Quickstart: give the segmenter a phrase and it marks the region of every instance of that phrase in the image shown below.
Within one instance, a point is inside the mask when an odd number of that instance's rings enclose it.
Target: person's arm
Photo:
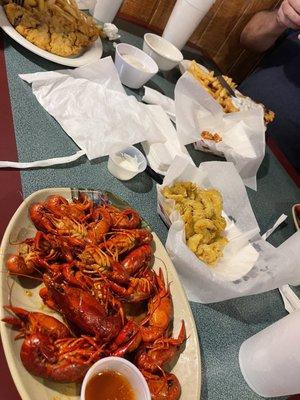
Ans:
[[[241,34],[240,43],[245,47],[251,50],[258,52],[263,52],[267,50],[274,45],[275,42],[278,38],[285,30],[286,26],[278,22],[277,17],[277,10],[273,11],[262,11],[254,15],[245,27]]]
[[[253,16],[252,18],[245,27],[241,34],[240,40],[242,45],[252,50],[259,52],[264,52],[274,45],[275,42],[278,38],[287,28],[300,29],[300,0],[284,0],[278,10],[270,11],[262,11]]]

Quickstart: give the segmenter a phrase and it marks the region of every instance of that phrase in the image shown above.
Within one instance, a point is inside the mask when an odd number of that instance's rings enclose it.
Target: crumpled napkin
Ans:
[[[169,117],[174,123],[176,122],[175,107],[175,101],[172,99],[153,89],[146,86],[144,86],[145,92],[142,101],[148,104],[154,105],[158,105],[162,107]]]
[[[165,175],[168,169],[176,156],[180,156],[189,159],[190,162],[193,163],[192,159],[189,154],[185,146],[181,145],[178,139],[177,133],[173,125],[168,116],[161,106],[155,105],[148,105],[147,107],[160,130],[161,134],[165,141],[164,143],[150,143],[146,141],[142,143],[146,156],[151,167],[154,171],[160,174]]]
[[[225,157],[227,161],[231,161],[235,166],[246,185],[255,190],[257,189],[256,174],[265,154],[265,137],[264,112],[262,106],[252,102],[250,108],[248,103],[244,110],[242,107],[240,112],[225,114],[221,107],[193,76],[186,72],[178,81],[175,88],[175,96],[176,122],[179,139],[182,144],[196,143],[196,148],[203,151],[208,152]],[[211,140],[202,139],[200,135],[204,131],[208,131],[212,133],[219,133],[223,140],[217,143]]]
[[[130,145],[146,140],[152,143],[164,141],[160,134],[154,121],[144,104],[138,102],[135,97],[126,95],[120,81],[115,66],[110,56],[82,67],[72,70],[54,71],[19,75],[24,80],[32,85],[32,91],[40,103],[59,123],[65,131],[86,154],[90,160],[119,151]]]

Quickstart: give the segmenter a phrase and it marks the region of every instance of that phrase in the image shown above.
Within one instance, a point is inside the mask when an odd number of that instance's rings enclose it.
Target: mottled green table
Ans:
[[[237,299],[216,304],[204,305],[191,303],[192,308],[197,327],[201,345],[202,371],[202,400],[259,399],[245,383],[239,369],[238,360],[238,351],[241,344],[245,339],[286,315],[279,292],[275,290],[264,294]],[[42,59],[26,50],[5,36],[5,55],[19,161],[29,161],[53,157],[71,155],[77,150],[77,146],[63,131],[55,120],[41,107],[32,93],[30,86],[19,78],[17,74],[58,69],[62,67]],[[42,169],[25,170],[21,172],[21,177],[24,197],[44,187],[85,187],[107,189],[117,194],[133,205],[150,224],[164,243],[167,236],[167,229],[156,213],[156,192],[155,183],[144,173],[127,182],[120,181],[111,176],[107,169],[107,156],[90,162],[85,157],[72,164]],[[300,191],[274,157],[271,152],[267,149],[265,158],[258,173],[258,192],[247,190],[262,233],[269,228],[282,213],[287,213],[288,220],[271,236],[270,242],[277,246],[295,232],[291,215],[291,206],[300,200]],[[173,71],[165,75],[158,73],[148,85],[172,97],[175,83],[179,73]],[[119,21],[119,25],[122,29],[122,36],[121,40],[141,47],[143,30],[130,24]],[[214,160],[218,158],[194,150],[191,146],[187,146],[197,166],[201,161]],[[104,43],[104,55],[113,54],[112,43]],[[129,93],[140,97],[141,93],[128,90]]]

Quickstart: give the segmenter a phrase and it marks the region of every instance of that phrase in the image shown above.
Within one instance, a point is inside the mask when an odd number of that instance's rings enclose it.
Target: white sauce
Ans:
[[[151,72],[142,62],[141,60],[140,60],[135,56],[131,54],[123,54],[122,57],[126,62],[138,69],[145,72]]]
[[[120,166],[130,171],[137,172],[139,169],[139,164],[137,158],[137,156],[132,157],[129,155],[125,153],[120,153],[120,155],[115,157],[115,162]]]

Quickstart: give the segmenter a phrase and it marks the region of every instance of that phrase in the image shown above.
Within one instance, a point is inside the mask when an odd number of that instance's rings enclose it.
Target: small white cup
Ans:
[[[123,43],[121,43],[116,46],[115,55],[115,65],[119,75],[121,82],[126,86],[133,89],[137,89],[141,87],[158,72],[158,67],[155,61],[147,54],[143,51],[131,45]],[[128,61],[127,56],[131,57],[132,59],[136,61],[136,65],[134,65]]]
[[[111,174],[117,178],[121,180],[130,180],[139,173],[143,172],[147,166],[147,162],[145,157],[135,146],[131,146],[119,152],[109,155],[108,164],[108,169]],[[138,169],[134,171],[123,166],[118,162],[122,154],[126,154],[132,157],[136,157],[138,165]]]
[[[106,357],[96,362],[88,371],[82,383],[80,399],[85,400],[85,393],[87,384],[92,377],[104,371],[112,371],[117,372],[121,374],[127,379],[131,386],[136,396],[136,400],[151,400],[150,392],[146,381],[144,377],[137,367],[133,364],[127,360],[119,357]]]
[[[168,71],[172,69],[177,66],[179,62],[183,61],[183,55],[172,43],[158,35],[150,33],[146,33],[144,36],[143,51],[147,53],[157,64],[161,71]]]
[[[261,396],[266,397],[275,397],[300,393],[300,342],[299,338],[300,326],[300,308],[245,341],[240,348],[239,356],[239,360],[241,371],[246,381],[252,390]]]

